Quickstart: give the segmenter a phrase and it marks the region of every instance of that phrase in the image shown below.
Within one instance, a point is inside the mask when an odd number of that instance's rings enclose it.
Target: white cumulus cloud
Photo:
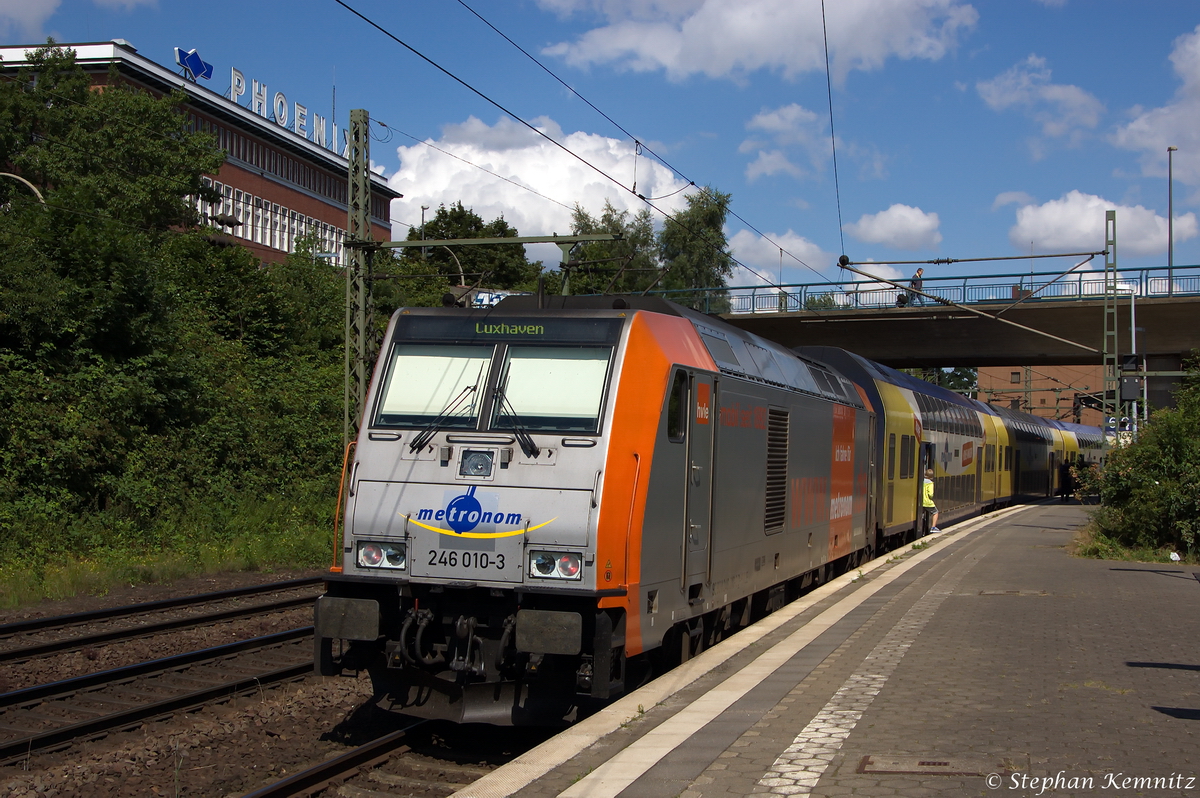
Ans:
[[[751,267],[754,272],[737,266],[729,284],[735,286],[778,284],[782,267],[783,283],[808,282],[820,282],[836,261],[836,256],[823,250],[820,246],[789,229],[786,233],[761,236],[749,230],[740,230],[729,239],[730,250],[739,261]]]
[[[157,0],[94,0],[95,4],[103,8],[130,11],[141,5],[152,6],[157,6]]]
[[[42,31],[45,21],[57,11],[62,0],[0,0],[0,34],[7,38],[17,37],[23,41],[33,42],[44,38]]]
[[[829,152],[829,145],[824,136],[825,124],[823,117],[795,103],[773,109],[763,109],[746,123],[746,128],[754,134],[739,145],[739,151],[745,153],[756,152],[758,157],[746,167],[746,178],[752,182],[759,177],[785,173],[799,179],[809,173],[794,162],[789,152],[799,152],[815,171],[821,167]]]
[[[1046,65],[1046,59],[1031,55],[992,80],[977,82],[977,91],[986,104],[994,110],[1020,109],[1041,125],[1042,135],[1051,138],[1067,137],[1072,141],[1077,141],[1085,131],[1097,127],[1105,106],[1093,95],[1075,85],[1051,83],[1051,71]]]
[[[866,243],[879,244],[903,250],[918,250],[936,247],[943,239],[938,229],[940,223],[938,213],[927,213],[918,208],[900,204],[894,204],[886,210],[872,215],[863,215],[857,222],[845,224],[845,230],[857,239]]]
[[[524,236],[570,233],[572,207],[577,202],[593,215],[599,215],[607,199],[618,209],[640,210],[645,204],[593,169],[519,123],[504,116],[493,126],[471,117],[464,122],[445,126],[439,139],[396,148],[402,166],[389,179],[389,185],[406,196],[392,205],[392,219],[412,225],[420,224],[421,206],[429,206],[428,219],[440,204],[450,205],[460,201],[487,221],[502,216]],[[635,157],[633,143],[580,131],[564,134],[559,125],[544,116],[532,122],[541,131],[605,173],[630,186],[634,180]],[[645,156],[636,158],[637,191],[648,198],[675,194],[654,204],[670,213],[686,206],[685,183]],[[529,255],[553,268],[561,254],[555,244],[529,246]],[[407,228],[397,224],[394,236],[401,239],[407,236]]]
[[[996,196],[992,206],[993,210],[1012,204],[1020,206],[1032,204],[1034,202],[1034,198],[1026,192],[1016,191],[1002,192]]]
[[[760,177],[784,173],[798,179],[805,175],[805,171],[800,167],[792,162],[782,150],[760,150],[755,160],[747,166],[745,172],[748,182],[753,182]]]
[[[1172,164],[1173,178],[1191,186],[1200,185],[1200,24],[1193,31],[1175,39],[1170,59],[1181,83],[1172,101],[1161,107],[1150,109],[1138,107],[1131,110],[1129,122],[1117,130],[1113,140],[1118,146],[1142,153],[1140,160],[1144,175],[1165,177],[1167,173],[1167,146],[1178,147]]]
[[[1167,219],[1142,206],[1122,206],[1094,195],[1073,190],[1059,199],[1036,205],[1025,205],[1016,211],[1016,223],[1009,231],[1009,242],[1019,251],[1029,251],[1031,244],[1034,250],[1040,253],[1098,251],[1104,249],[1106,210],[1116,210],[1116,235],[1118,255],[1144,256],[1164,253],[1167,249],[1168,231]],[[1176,242],[1194,238],[1199,230],[1195,213],[1176,216],[1173,230]]]
[[[0,0],[0,37],[10,40],[20,40],[13,43],[26,42],[32,43],[45,40],[44,27],[46,21],[58,11],[62,0]],[[92,0],[98,7],[109,9],[130,11],[140,5],[157,6],[157,0]]]
[[[791,0],[696,0],[662,0],[648,3],[622,0],[541,0],[542,5],[561,14],[601,11],[609,23],[586,32],[575,41],[555,44],[543,51],[580,67],[610,63],[636,71],[664,71],[676,81],[694,73],[715,77],[739,76],[761,69],[776,71],[789,78],[808,72],[824,72],[825,62],[820,3]],[[977,23],[978,11],[961,0],[840,0],[825,6],[832,70],[840,81],[852,70],[867,71],[880,68],[888,58],[938,60],[955,47],[961,37]]]

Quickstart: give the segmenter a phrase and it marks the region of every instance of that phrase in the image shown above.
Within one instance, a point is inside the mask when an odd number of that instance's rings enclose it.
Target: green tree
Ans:
[[[407,275],[436,274],[445,276],[436,290],[428,293],[435,294],[439,304],[441,295],[450,287],[474,286],[510,290],[535,290],[541,267],[540,262],[529,262],[522,245],[490,245],[449,247],[437,244],[438,239],[517,237],[519,232],[500,217],[487,223],[472,210],[457,202],[450,206],[441,205],[432,219],[427,220],[424,226],[424,239],[430,243],[426,247],[405,249],[400,258],[400,271]],[[414,227],[409,230],[407,241],[423,240],[421,227]]]
[[[111,78],[111,85],[96,91],[70,52],[51,45],[34,52],[31,69],[0,85],[0,158],[42,190],[44,205],[16,181],[0,181],[0,404],[0,562],[25,564],[27,581],[64,557],[119,550],[173,551],[185,559],[202,548],[189,528],[228,542],[298,514],[320,515],[316,502],[330,502],[340,461],[343,277],[308,251],[266,268],[245,249],[218,245],[195,223],[194,199],[205,194],[202,175],[217,172],[224,157],[211,136],[187,130],[182,94],[155,97]],[[246,523],[248,509],[286,497],[292,510]]]
[[[973,393],[977,387],[977,369],[969,367],[954,367],[952,368],[906,369],[906,373],[933,384],[966,395]]]
[[[838,306],[831,293],[825,293],[823,294],[810,294],[805,297],[804,305],[805,309],[810,310],[836,309]]]
[[[937,384],[948,389],[965,394],[969,394],[978,388],[978,373],[975,367],[957,367],[940,369]]]
[[[1133,443],[1110,451],[1101,470],[1084,470],[1081,488],[1085,494],[1099,494],[1100,505],[1093,517],[1099,545],[1094,550],[1105,550],[1107,541],[1126,547],[1181,552],[1193,559],[1200,553],[1200,412],[1200,365],[1194,357],[1189,366],[1190,376],[1175,393],[1176,408],[1156,410]]]
[[[723,289],[732,273],[734,260],[729,251],[724,229],[731,194],[707,187],[687,196],[688,207],[667,220],[658,235],[659,257],[666,272],[657,288],[673,292],[667,296],[675,301],[712,313],[726,312],[729,307],[728,295],[724,290],[700,291],[694,289]]]
[[[608,233],[621,236],[618,240],[580,243],[573,252],[573,260],[579,263],[571,276],[570,291],[576,294],[601,293],[639,293],[653,283],[659,271],[655,233],[650,212],[647,208],[631,215],[628,210],[618,210],[607,199],[598,219],[576,204],[572,217],[572,235],[586,235]]]

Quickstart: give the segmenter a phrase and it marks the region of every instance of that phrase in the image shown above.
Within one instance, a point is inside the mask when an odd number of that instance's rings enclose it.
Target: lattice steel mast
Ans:
[[[373,352],[373,343],[371,331],[373,311],[370,290],[370,265],[372,249],[361,244],[373,241],[370,224],[371,195],[370,170],[369,115],[366,109],[355,109],[350,112],[348,167],[348,214],[346,252],[345,352],[344,433],[343,447],[356,437],[364,408]]]

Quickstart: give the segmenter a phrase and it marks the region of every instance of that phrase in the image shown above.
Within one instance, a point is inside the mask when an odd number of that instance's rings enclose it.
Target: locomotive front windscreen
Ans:
[[[507,351],[500,394],[505,399],[494,408],[493,428],[502,429],[519,425],[529,430],[594,434],[598,429],[611,351],[610,347],[587,347],[573,348],[512,345]]]
[[[376,420],[377,425],[423,426],[445,414],[440,426],[475,429],[483,395],[488,366],[493,352],[492,346],[471,346],[400,344],[395,347],[389,365]]]

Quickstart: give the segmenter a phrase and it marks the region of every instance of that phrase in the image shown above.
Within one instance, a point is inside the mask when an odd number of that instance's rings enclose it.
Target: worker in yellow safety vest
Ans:
[[[922,506],[923,511],[927,519],[929,519],[928,526],[930,533],[936,533],[941,531],[937,527],[937,522],[939,513],[934,500],[934,473],[933,469],[926,469],[923,485]]]

